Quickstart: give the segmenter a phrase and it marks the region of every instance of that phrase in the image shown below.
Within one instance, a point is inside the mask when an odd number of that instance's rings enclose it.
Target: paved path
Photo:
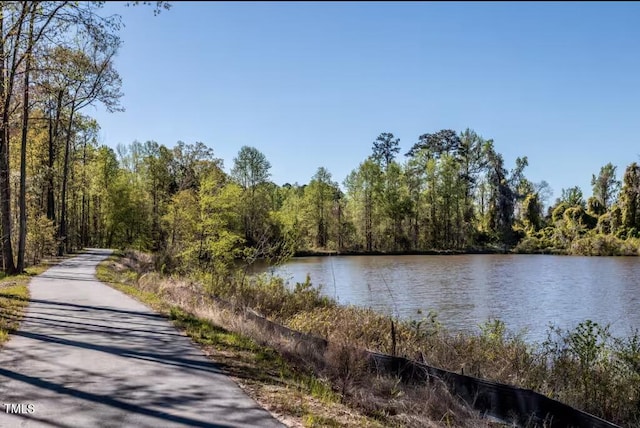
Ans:
[[[30,287],[32,300],[20,329],[0,351],[0,427],[185,427],[282,427],[279,423],[247,396],[194,346],[188,338],[178,333],[165,319],[129,297],[97,281],[94,275],[96,265],[110,254],[108,250],[90,250],[89,252],[64,262],[32,280]]]

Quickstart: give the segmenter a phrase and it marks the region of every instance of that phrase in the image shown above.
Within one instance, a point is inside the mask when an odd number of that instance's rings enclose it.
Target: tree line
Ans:
[[[319,167],[308,183],[277,185],[270,180],[270,162],[256,147],[241,147],[228,174],[211,148],[202,143],[189,144],[179,141],[172,149],[153,141],[120,145],[115,149],[96,145],[95,132],[74,133],[68,172],[70,178],[66,195],[67,225],[64,244],[68,250],[85,246],[130,247],[162,253],[163,269],[195,268],[224,273],[237,260],[277,260],[302,251],[377,252],[408,252],[434,250],[514,249],[527,252],[572,252],[588,238],[608,236],[618,244],[636,245],[640,219],[640,167],[634,163],[628,167],[622,183],[616,179],[614,165],[608,164],[592,179],[594,195],[585,201],[578,187],[563,190],[561,198],[544,210],[552,190],[546,182],[534,183],[526,178],[527,157],[519,157],[509,171],[493,143],[469,129],[459,133],[449,129],[421,135],[404,157],[400,153],[399,139],[391,133],[382,133],[373,141],[371,153],[339,185],[325,167]],[[41,223],[31,233],[30,247],[35,258],[60,246],[60,225],[46,217],[46,180],[33,209]],[[602,245],[589,241],[588,246]]]

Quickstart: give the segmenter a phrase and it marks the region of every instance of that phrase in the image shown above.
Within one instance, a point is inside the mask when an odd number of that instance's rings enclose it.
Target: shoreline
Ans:
[[[422,250],[400,251],[373,251],[369,252],[363,251],[342,251],[320,250],[308,250],[296,251],[293,256],[294,258],[305,257],[349,256],[393,256],[416,255],[457,255],[480,254],[522,254],[511,251],[506,251],[494,248],[473,248],[461,250]]]

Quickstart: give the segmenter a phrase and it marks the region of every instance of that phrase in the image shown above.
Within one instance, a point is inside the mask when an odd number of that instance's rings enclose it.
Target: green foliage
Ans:
[[[334,206],[338,201],[340,190],[337,184],[331,181],[331,175],[326,168],[320,167],[314,175],[310,183],[304,189],[304,194],[301,207],[303,224],[307,226],[304,232],[307,238],[307,245],[312,248],[325,249],[332,247],[337,248],[340,219],[334,213]]]
[[[577,186],[566,189],[562,189],[560,201],[567,203],[569,207],[580,206],[584,205],[583,195],[582,190]]]
[[[542,207],[537,193],[529,193],[524,199],[521,210],[521,221],[524,229],[528,235],[530,235],[541,228],[543,223],[542,212]]]
[[[634,162],[625,169],[622,189],[620,193],[619,204],[620,204],[622,221],[623,226],[629,229],[632,228],[640,229],[640,166]]]
[[[591,215],[597,218],[606,213],[606,207],[602,204],[598,198],[591,196],[587,201],[587,212]]]
[[[640,240],[632,238],[624,239],[611,235],[593,234],[589,234],[572,242],[570,248],[570,253],[576,255],[599,256],[622,256],[639,255],[640,244]]]
[[[594,197],[602,207],[601,212],[594,212],[599,215],[609,208],[611,204],[615,199],[617,193],[620,189],[621,182],[616,179],[616,167],[609,163],[601,168],[598,176],[592,175],[592,179],[591,183],[593,187],[593,191]]]
[[[571,206],[569,203],[565,202],[560,202],[554,207],[552,211],[552,215],[551,219],[554,224],[562,220],[565,211]]]
[[[54,256],[57,252],[58,242],[56,238],[56,230],[53,221],[48,219],[45,215],[40,215],[34,218],[29,218],[27,240],[27,246],[26,251],[27,259],[34,265],[38,264],[43,258]]]
[[[633,363],[638,359],[638,334],[626,339],[612,338],[608,326],[602,326],[590,320],[578,324],[574,330],[563,330],[551,327],[541,350],[546,362],[548,370],[546,376],[548,380],[547,387],[554,392],[552,396],[586,411],[616,422],[636,420],[640,416],[637,405],[640,399],[640,391],[638,387],[638,375]]]
[[[505,335],[507,331],[505,323],[499,319],[489,319],[484,323],[479,326],[480,330],[481,330],[480,339],[484,341],[491,346],[498,346],[503,345],[506,339]]]
[[[375,250],[374,239],[380,224],[380,217],[379,202],[381,198],[383,188],[382,171],[379,165],[371,159],[367,159],[366,161],[360,164],[357,170],[352,171],[346,179],[344,184],[347,189],[347,197],[352,205],[351,220],[354,224],[358,234],[359,248],[369,252]]]
[[[238,183],[245,189],[255,189],[258,185],[266,182],[270,175],[269,170],[271,166],[270,162],[266,159],[265,155],[255,148],[247,146],[243,146],[234,160],[234,165],[232,169],[231,174]]]

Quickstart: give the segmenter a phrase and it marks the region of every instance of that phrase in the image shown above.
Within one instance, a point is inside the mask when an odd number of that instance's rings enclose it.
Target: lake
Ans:
[[[287,264],[271,270],[287,279],[290,284],[304,281],[308,273],[314,285],[321,285],[323,293],[337,299],[340,303],[369,307],[386,314],[408,319],[421,319],[431,310],[437,311],[440,322],[453,331],[478,332],[478,324],[492,317],[501,318],[512,332],[526,329],[525,338],[530,341],[544,341],[549,323],[565,328],[573,328],[579,322],[590,319],[601,324],[611,323],[611,333],[618,335],[628,335],[632,328],[640,328],[640,257],[593,257],[534,255],[409,255],[405,256],[342,256],[294,258]]]

